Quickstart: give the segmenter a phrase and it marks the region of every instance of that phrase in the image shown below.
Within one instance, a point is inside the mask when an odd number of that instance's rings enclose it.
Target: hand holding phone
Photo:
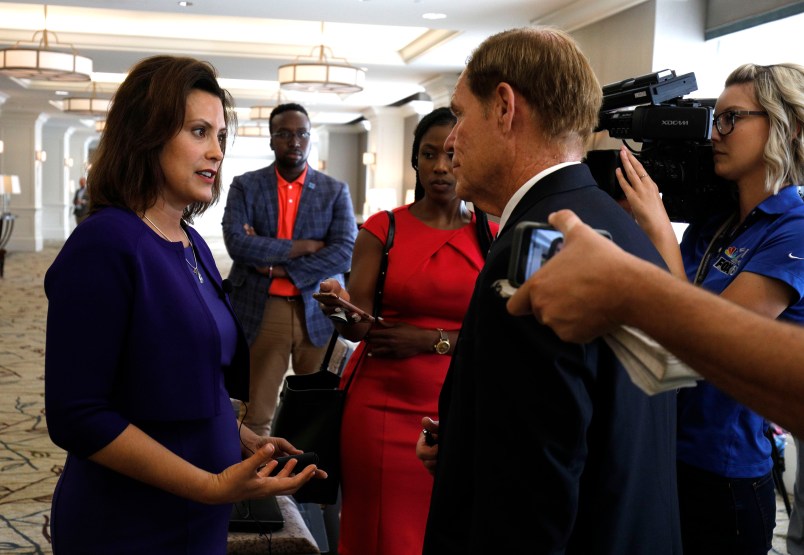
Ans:
[[[498,280],[495,284],[498,294],[504,298],[508,298],[550,258],[562,248],[564,239],[563,234],[548,224],[539,222],[521,222],[514,227],[512,247],[509,262],[507,280]],[[611,240],[610,232],[596,228],[595,231]]]
[[[300,453],[301,454],[278,457],[276,459],[278,462],[277,466],[272,470],[270,476],[276,476],[292,458],[297,460],[296,465],[291,472],[295,473],[299,472],[311,464],[318,465],[319,459],[318,455],[313,452]]]
[[[347,301],[336,294],[331,292],[318,292],[313,294],[313,298],[323,305],[332,308],[336,308],[336,313],[328,315],[331,319],[335,319],[344,322],[344,318],[334,315],[341,314],[345,311],[357,316],[357,318],[352,317],[352,323],[357,323],[362,321],[366,321],[370,323],[375,323],[375,318],[371,314]],[[339,308],[341,312],[337,312]]]

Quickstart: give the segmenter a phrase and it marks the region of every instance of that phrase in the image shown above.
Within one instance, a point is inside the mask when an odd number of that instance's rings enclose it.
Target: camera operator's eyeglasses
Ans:
[[[271,134],[272,137],[278,139],[285,141],[289,140],[295,136],[298,140],[303,141],[310,139],[310,131],[302,130],[294,132],[287,130],[281,130]]]
[[[756,116],[763,115],[767,116],[767,111],[734,110],[729,110],[713,116],[713,120],[720,135],[724,136],[730,134],[734,129],[736,119],[748,116]]]

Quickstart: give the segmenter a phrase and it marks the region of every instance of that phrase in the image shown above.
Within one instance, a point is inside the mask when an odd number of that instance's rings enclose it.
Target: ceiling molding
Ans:
[[[432,49],[459,35],[459,31],[436,29],[427,31],[417,38],[399,50],[400,57],[407,65]]]
[[[536,25],[546,25],[555,26],[569,32],[575,31],[643,3],[648,0],[599,0],[592,2],[585,0],[577,0],[543,16],[532,19],[530,23]]]

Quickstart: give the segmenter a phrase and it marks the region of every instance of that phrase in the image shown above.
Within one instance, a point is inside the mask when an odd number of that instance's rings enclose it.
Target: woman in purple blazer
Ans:
[[[54,553],[225,553],[228,522],[232,501],[292,493],[315,475],[325,475],[312,465],[292,476],[292,463],[273,478],[274,456],[300,452],[282,438],[259,438],[238,424],[229,398],[246,399],[248,388],[248,347],[232,310],[210,250],[189,222],[219,199],[220,171],[228,130],[236,125],[231,98],[217,83],[213,66],[190,58],[159,56],[138,62],[115,95],[89,178],[90,217],[71,235],[44,278],[49,302],[45,370],[45,396],[48,431],[53,441],[67,451],[67,459],[53,497],[51,528]],[[75,326],[74,313],[84,314],[82,326]]]

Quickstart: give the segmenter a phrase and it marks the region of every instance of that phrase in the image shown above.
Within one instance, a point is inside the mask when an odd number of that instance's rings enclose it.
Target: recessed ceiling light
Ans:
[[[447,15],[443,13],[435,13],[429,12],[431,13],[426,13],[422,15],[422,19],[432,20],[446,19]]]
[[[193,3],[188,1],[179,1],[178,4],[181,7],[189,7],[193,5]]]
[[[62,96],[66,96],[70,94],[68,91],[61,90],[57,90],[56,92],[55,90],[55,95]]]

